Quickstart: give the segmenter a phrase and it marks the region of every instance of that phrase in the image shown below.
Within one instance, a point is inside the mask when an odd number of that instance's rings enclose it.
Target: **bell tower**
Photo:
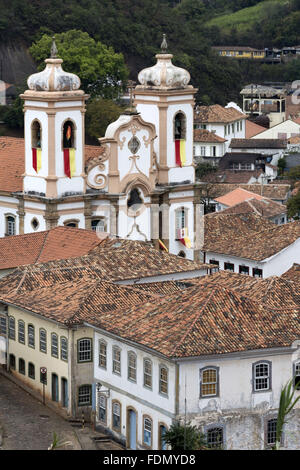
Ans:
[[[50,58],[45,60],[46,67],[42,72],[31,75],[28,79],[28,88],[21,97],[24,101],[25,164],[25,172],[23,176],[23,193],[42,195],[48,198],[57,198],[69,194],[83,194],[86,190],[86,176],[84,170],[84,126],[85,102],[88,97],[80,88],[80,79],[74,74],[65,72],[62,68],[63,60],[58,57],[58,52],[53,38]]]
[[[180,183],[184,181],[195,182],[195,173],[193,163],[193,112],[195,103],[194,96],[197,91],[193,86],[189,85],[190,77],[189,72],[172,64],[173,55],[167,52],[167,43],[164,35],[160,53],[156,55],[157,63],[153,66],[142,70],[138,76],[139,84],[135,89],[135,106],[145,121],[154,123],[158,137],[155,142],[155,150],[158,162],[158,184]]]

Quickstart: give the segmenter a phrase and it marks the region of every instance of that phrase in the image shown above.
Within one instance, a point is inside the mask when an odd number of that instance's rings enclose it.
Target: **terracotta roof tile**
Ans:
[[[264,197],[266,197],[275,200],[280,200],[284,201],[288,198],[291,190],[291,184],[279,184],[276,182],[272,184],[266,184],[262,185],[257,183],[251,184],[237,184],[217,183],[213,184],[209,183],[209,191],[211,198],[215,198],[223,196],[228,193],[238,188],[241,188]],[[207,185],[203,184],[203,191]]]
[[[253,212],[263,217],[269,218],[281,215],[286,214],[287,210],[286,206],[280,203],[271,200],[266,198],[262,199],[252,198],[245,201],[236,204],[222,211],[223,214],[244,214]]]
[[[296,262],[292,267],[281,276],[282,278],[294,281],[299,284],[300,282],[300,264],[296,264]]]
[[[199,142],[218,143],[223,143],[227,141],[227,140],[219,136],[213,132],[203,129],[195,129],[194,132],[194,142]]]
[[[252,148],[263,149],[267,148],[268,149],[285,149],[287,146],[287,141],[282,139],[261,139],[257,138],[257,139],[252,138],[248,139],[241,139],[233,138],[232,140],[231,138],[230,148]]]
[[[246,131],[245,135],[246,139],[249,139],[257,134],[266,130],[267,129],[247,119],[245,122],[246,126]]]
[[[80,256],[87,253],[101,242],[94,231],[69,227],[64,227],[60,226],[51,230],[21,235],[12,236],[0,238],[0,269],[6,269],[24,265],[45,262]]]
[[[228,123],[233,122],[240,119],[246,118],[246,115],[240,112],[236,109],[232,107],[225,108],[217,104],[218,105],[206,106],[201,106],[197,107],[197,110],[194,115],[194,121],[204,123]]]
[[[263,197],[255,193],[246,190],[242,188],[238,188],[220,197],[215,199],[218,203],[231,207],[235,205],[245,201],[249,199],[257,199],[262,201]]]

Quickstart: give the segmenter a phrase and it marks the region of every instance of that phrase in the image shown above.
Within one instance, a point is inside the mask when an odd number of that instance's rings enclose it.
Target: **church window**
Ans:
[[[78,220],[67,220],[64,222],[64,226],[72,227],[77,228],[78,228]]]
[[[127,204],[128,210],[129,208],[131,212],[135,213],[142,207],[143,203],[143,201],[141,197],[140,192],[137,188],[133,188],[130,192]]]
[[[184,238],[186,236],[187,228],[187,213],[186,209],[184,207],[177,209],[175,212],[175,226],[176,240],[180,240]]]
[[[139,149],[141,144],[140,143],[139,139],[135,136],[133,136],[129,141],[128,143],[128,147],[131,152],[131,153],[135,155]]]
[[[5,217],[6,221],[6,231],[5,235],[8,236],[15,235],[16,233],[16,226],[15,217],[11,215],[8,215]]]
[[[185,258],[186,257],[186,253],[185,252],[181,250],[178,254],[179,257]]]
[[[63,126],[63,148],[66,149],[75,148],[75,128],[74,123],[70,120],[66,120]]]
[[[41,148],[42,136],[41,126],[39,122],[36,120],[34,120],[31,127],[32,146],[32,148]]]
[[[174,123],[174,139],[177,140],[185,140],[186,138],[186,120],[185,116],[182,112],[178,112],[175,116]]]
[[[37,230],[38,226],[39,228],[39,223],[37,219],[35,218],[34,217],[31,221],[31,225],[33,229],[33,230]]]
[[[91,229],[97,232],[106,232],[106,225],[105,220],[104,218],[100,218],[98,219],[93,219],[91,222]]]

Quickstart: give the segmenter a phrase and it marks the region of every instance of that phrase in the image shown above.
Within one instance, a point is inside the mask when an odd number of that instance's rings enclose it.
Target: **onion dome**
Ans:
[[[61,92],[79,90],[81,82],[78,76],[74,74],[66,72],[62,69],[63,60],[57,57],[57,50],[54,38],[51,49],[51,57],[45,60],[46,68],[41,72],[33,74],[28,78],[27,83],[30,90],[36,91],[57,92]]]
[[[161,48],[161,53],[156,55],[157,63],[153,66],[142,70],[138,75],[138,79],[143,88],[157,88],[161,89],[180,88],[187,88],[191,77],[190,76],[189,72],[182,68],[177,67],[172,64],[173,55],[167,53],[167,47],[166,36],[164,33]]]

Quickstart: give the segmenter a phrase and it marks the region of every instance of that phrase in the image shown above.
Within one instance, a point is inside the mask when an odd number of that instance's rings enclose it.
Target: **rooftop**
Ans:
[[[246,139],[249,139],[257,134],[266,130],[267,129],[247,119],[245,122],[246,126]]]
[[[199,142],[218,143],[223,143],[227,141],[227,140],[217,135],[213,132],[207,131],[209,130],[199,129],[195,129],[194,132],[194,142]]]
[[[222,211],[223,214],[238,214],[255,213],[262,217],[269,218],[285,214],[287,210],[286,206],[266,198],[260,199],[253,197],[251,198],[239,203],[232,206]]]
[[[241,188],[264,197],[266,197],[278,201],[285,201],[289,196],[291,189],[291,184],[278,184],[276,181],[271,184],[266,184],[262,185],[258,183],[250,184],[229,184],[221,182],[222,183],[210,184],[209,185],[205,184],[203,186],[203,192],[209,190],[210,196],[212,198],[220,197],[225,195],[230,192],[236,189]]]
[[[239,188],[233,190],[233,191],[229,192],[223,196],[217,198],[214,200],[219,203],[228,207],[232,207],[233,206],[249,199],[260,199],[258,200],[265,199],[261,196],[257,194],[239,187]]]
[[[246,115],[242,113],[233,107],[226,108],[221,106],[217,104],[218,105],[204,106],[197,106],[194,116],[194,121],[204,123],[228,123],[236,121],[236,120],[245,119]]]
[[[296,262],[288,271],[281,276],[282,278],[294,281],[299,284],[300,282],[300,264],[296,264]]]
[[[286,148],[287,144],[286,140],[280,139],[253,139],[255,138],[247,139],[239,139],[233,138],[232,140],[231,138],[230,148],[243,148],[274,149],[279,149]],[[263,128],[263,131],[267,130]]]
[[[24,265],[47,262],[51,260],[58,260],[68,258],[77,257],[87,253],[93,248],[99,244],[100,240],[95,231],[76,228],[59,226],[51,230],[0,238],[0,269],[6,269],[13,268]]]

